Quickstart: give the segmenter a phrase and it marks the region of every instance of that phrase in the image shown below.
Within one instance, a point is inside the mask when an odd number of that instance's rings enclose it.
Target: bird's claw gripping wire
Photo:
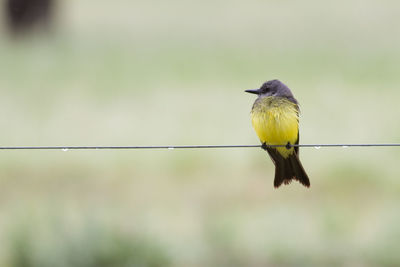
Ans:
[[[289,150],[290,149],[294,146],[289,142],[285,145],[285,148]],[[267,150],[268,146],[269,147],[266,143],[262,143],[261,147],[263,150]],[[272,147],[274,147],[273,145]]]
[[[286,149],[290,150],[288,149],[292,148],[292,144],[291,146],[290,142],[288,142],[285,147],[286,147]]]
[[[267,150],[268,147],[266,143],[262,143],[261,147],[263,150]]]

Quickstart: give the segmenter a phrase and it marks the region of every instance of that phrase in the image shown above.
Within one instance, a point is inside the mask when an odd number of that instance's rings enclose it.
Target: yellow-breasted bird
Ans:
[[[271,80],[264,83],[259,89],[247,90],[245,92],[259,95],[252,107],[251,116],[252,124],[262,144],[262,148],[267,151],[275,166],[274,188],[278,188],[282,183],[289,184],[293,178],[298,181],[306,187],[310,187],[310,181],[299,159],[299,147],[292,146],[299,143],[299,106],[297,101],[288,87],[279,80]],[[275,145],[285,145],[285,147],[272,147]]]

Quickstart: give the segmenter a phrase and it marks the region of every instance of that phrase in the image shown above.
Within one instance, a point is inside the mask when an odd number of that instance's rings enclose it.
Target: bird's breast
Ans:
[[[252,122],[254,128],[261,142],[271,145],[285,145],[289,142],[292,144],[296,143],[298,136],[298,108],[296,104],[285,98],[279,97],[264,97],[262,98],[258,98],[254,104],[251,114]],[[289,149],[283,148],[278,148],[278,151],[285,156],[289,155],[293,152],[293,148]]]

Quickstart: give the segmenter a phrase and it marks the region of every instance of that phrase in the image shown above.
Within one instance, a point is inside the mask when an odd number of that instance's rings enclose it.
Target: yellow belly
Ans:
[[[270,145],[285,145],[289,142],[291,144],[295,144],[298,138],[298,109],[296,104],[284,98],[278,97],[264,97],[256,100],[251,113],[252,123],[255,130],[261,142]],[[292,148],[288,149],[283,147],[277,149],[280,154],[286,158],[295,150]]]

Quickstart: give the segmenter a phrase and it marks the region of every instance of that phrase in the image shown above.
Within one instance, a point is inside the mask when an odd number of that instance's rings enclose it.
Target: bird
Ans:
[[[302,165],[299,159],[299,146],[293,146],[299,144],[299,103],[294,97],[289,87],[279,80],[275,79],[267,81],[258,89],[245,90],[245,92],[259,95],[252,106],[251,115],[251,119],[253,127],[262,144],[261,148],[267,151],[275,166],[274,188],[278,188],[283,184],[289,184],[293,179],[296,180],[306,187],[310,187],[310,183],[309,178]]]

